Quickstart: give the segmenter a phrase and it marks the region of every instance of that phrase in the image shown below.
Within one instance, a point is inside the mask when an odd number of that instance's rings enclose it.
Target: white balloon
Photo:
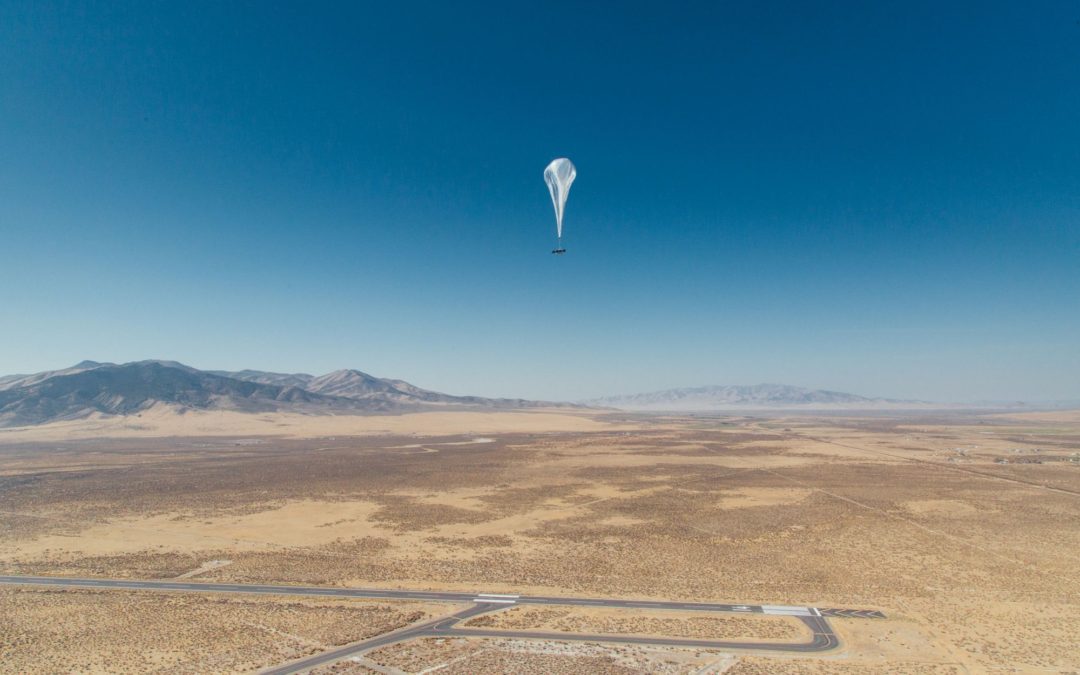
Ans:
[[[571,161],[566,158],[557,158],[548,165],[544,172],[544,178],[549,188],[556,215],[557,229],[557,235],[561,240],[564,210],[570,188],[576,177],[576,169]]]

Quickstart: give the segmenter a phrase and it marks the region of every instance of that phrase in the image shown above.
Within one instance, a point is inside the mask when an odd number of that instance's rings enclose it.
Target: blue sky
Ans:
[[[348,366],[450,392],[568,399],[700,384],[780,382],[874,395],[942,400],[1080,398],[1080,2],[1027,3],[797,2],[622,3],[616,12],[595,3],[0,3],[0,374],[64,367],[80,360],[178,359],[200,368],[321,372]],[[566,257],[553,257],[554,218],[541,171],[556,156],[569,156],[579,169],[565,215]]]

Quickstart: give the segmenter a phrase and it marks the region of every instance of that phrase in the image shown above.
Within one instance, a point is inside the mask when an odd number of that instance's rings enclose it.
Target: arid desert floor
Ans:
[[[877,609],[886,620],[831,619],[842,646],[817,656],[494,638],[422,639],[384,647],[315,672],[566,673],[884,673],[1078,672],[1080,663],[1080,414],[880,413],[848,416],[559,414],[538,412],[379,417],[244,421],[156,418],[47,426],[0,433],[0,574],[345,586]],[[441,603],[0,586],[0,672],[224,672],[257,670],[461,609]],[[806,627],[784,617],[703,616],[692,612],[515,606],[470,620],[487,628],[683,637],[798,639]]]

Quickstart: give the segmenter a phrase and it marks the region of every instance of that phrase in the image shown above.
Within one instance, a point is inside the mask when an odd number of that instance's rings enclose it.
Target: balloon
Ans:
[[[551,196],[555,211],[557,224],[557,235],[561,240],[564,209],[570,188],[576,177],[576,170],[572,162],[566,158],[559,158],[552,161],[546,168],[544,172],[544,178],[548,186]]]

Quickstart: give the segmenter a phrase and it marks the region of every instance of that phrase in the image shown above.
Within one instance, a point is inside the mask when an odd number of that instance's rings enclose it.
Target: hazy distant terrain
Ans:
[[[305,374],[285,374],[246,370],[237,372],[203,371],[175,362],[154,360],[119,364],[85,361],[67,369],[31,374],[0,377],[0,427],[31,425],[84,418],[95,414],[116,415],[136,414],[164,404],[178,409],[250,412],[323,413],[388,413],[459,408],[484,409],[511,409],[558,405],[518,399],[496,399],[468,396],[455,396],[422,389],[403,381],[378,378],[356,370],[339,370],[318,377]]]
[[[358,370],[342,369],[318,376],[305,373],[282,373],[254,370],[226,371],[202,371],[174,361],[150,360],[120,364],[84,361],[69,368],[37,373],[0,376],[0,427],[29,426],[101,416],[141,415],[152,410],[159,418],[163,407],[175,414],[212,411],[243,413],[277,413],[286,415],[369,414],[393,414],[447,410],[509,410],[548,407],[577,408],[615,408],[630,411],[684,411],[797,410],[816,411],[984,409],[1012,409],[1025,406],[1021,403],[951,404],[869,397],[848,393],[779,384],[701,386],[604,397],[573,404],[518,399],[452,395],[424,389],[401,380],[376,377]],[[1050,410],[1061,405],[1047,404],[1036,407]]]
[[[862,409],[915,407],[920,408],[940,406],[923,402],[867,397],[841,392],[809,389],[795,386],[778,384],[759,384],[755,385],[719,385],[672,389],[646,393],[599,398],[588,401],[590,405],[631,410],[677,411],[716,410],[746,408],[781,408],[792,407]]]

